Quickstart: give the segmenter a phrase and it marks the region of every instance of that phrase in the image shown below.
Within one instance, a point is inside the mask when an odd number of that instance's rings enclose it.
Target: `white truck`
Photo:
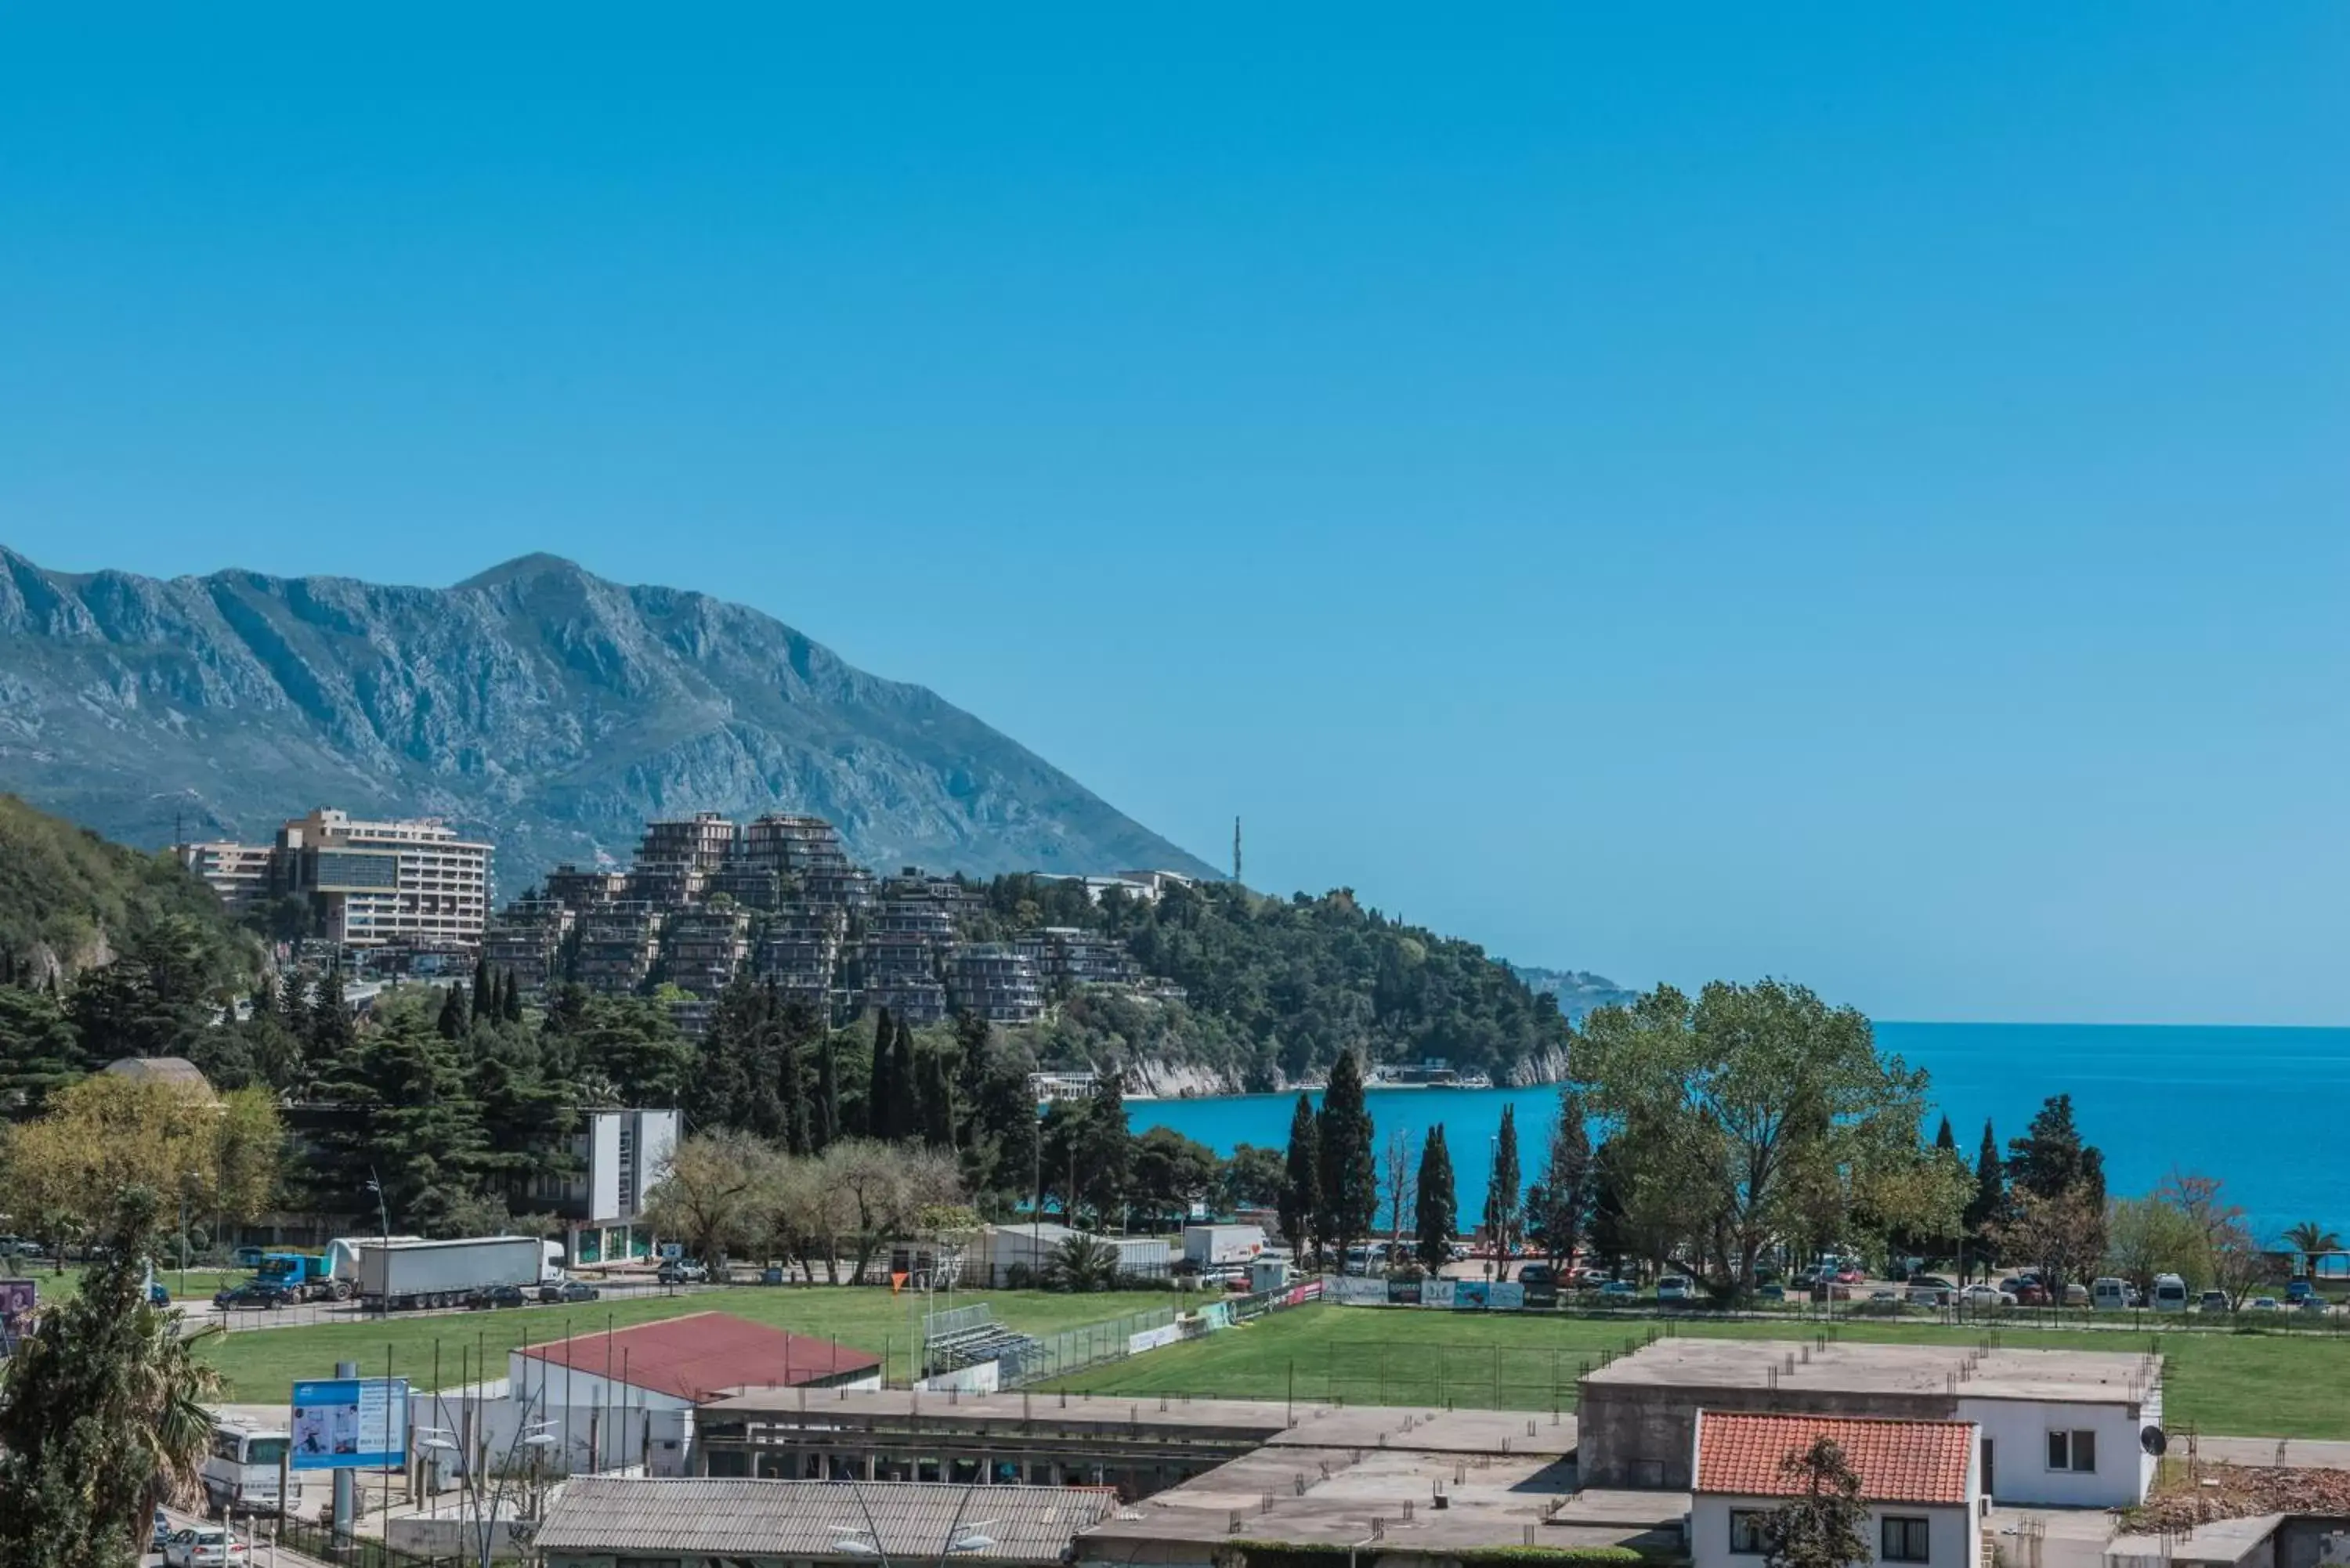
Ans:
[[[1182,1233],[1182,1256],[1186,1262],[1202,1271],[1230,1267],[1244,1267],[1266,1249],[1266,1236],[1262,1227],[1252,1224],[1210,1224],[1185,1225]]]
[[[476,1292],[507,1286],[527,1289],[562,1277],[549,1261],[549,1245],[536,1238],[503,1236],[449,1240],[363,1242],[359,1249],[359,1295],[369,1310],[392,1311],[463,1305]]]

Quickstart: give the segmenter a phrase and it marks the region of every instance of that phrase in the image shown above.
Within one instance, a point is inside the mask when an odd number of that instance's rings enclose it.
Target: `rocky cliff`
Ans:
[[[173,834],[263,838],[284,818],[326,804],[364,814],[442,815],[497,843],[500,892],[509,896],[553,864],[626,856],[646,819],[700,811],[808,811],[832,819],[866,864],[969,870],[1168,868],[1211,876],[1211,868],[1119,813],[1060,770],[923,688],[869,676],[767,615],[691,591],[614,584],[553,556],[526,556],[444,590],[234,571],[162,581],[119,572],[57,574],[0,547],[0,787],[132,844],[161,845]]]

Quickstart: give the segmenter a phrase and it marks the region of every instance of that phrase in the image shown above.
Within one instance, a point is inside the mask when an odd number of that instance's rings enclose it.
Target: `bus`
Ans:
[[[200,1477],[209,1511],[215,1514],[245,1514],[280,1511],[297,1512],[302,1504],[302,1476],[289,1470],[285,1479],[289,1494],[280,1500],[281,1468],[290,1449],[290,1432],[279,1428],[253,1428],[224,1422],[216,1427],[211,1449],[201,1468]]]

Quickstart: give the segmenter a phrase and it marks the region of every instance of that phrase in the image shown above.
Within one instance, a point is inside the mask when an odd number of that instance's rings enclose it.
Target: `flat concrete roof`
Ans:
[[[1049,1393],[941,1394],[909,1390],[815,1389],[756,1389],[700,1406],[700,1420],[797,1424],[826,1429],[899,1429],[914,1425],[978,1431],[1015,1428],[1176,1437],[1228,1437],[1276,1448],[1361,1449],[1408,1449],[1442,1454],[1562,1457],[1573,1451],[1577,1431],[1572,1417],[1542,1413],[1231,1399],[1189,1399]]]
[[[1980,1347],[1949,1345],[1745,1339],[1708,1336],[1677,1336],[1659,1340],[1584,1376],[1583,1385],[1605,1391],[1648,1389],[1686,1393],[1700,1399],[1708,1389],[1731,1388],[1878,1395],[1908,1394],[2078,1403],[2138,1403],[2160,1378],[2161,1357],[2140,1353]]]

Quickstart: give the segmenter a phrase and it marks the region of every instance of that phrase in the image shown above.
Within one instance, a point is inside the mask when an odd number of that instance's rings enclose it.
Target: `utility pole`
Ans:
[[[1232,862],[1232,879],[1235,885],[1242,883],[1243,868],[1242,836],[1242,818],[1236,815],[1234,822]]]

